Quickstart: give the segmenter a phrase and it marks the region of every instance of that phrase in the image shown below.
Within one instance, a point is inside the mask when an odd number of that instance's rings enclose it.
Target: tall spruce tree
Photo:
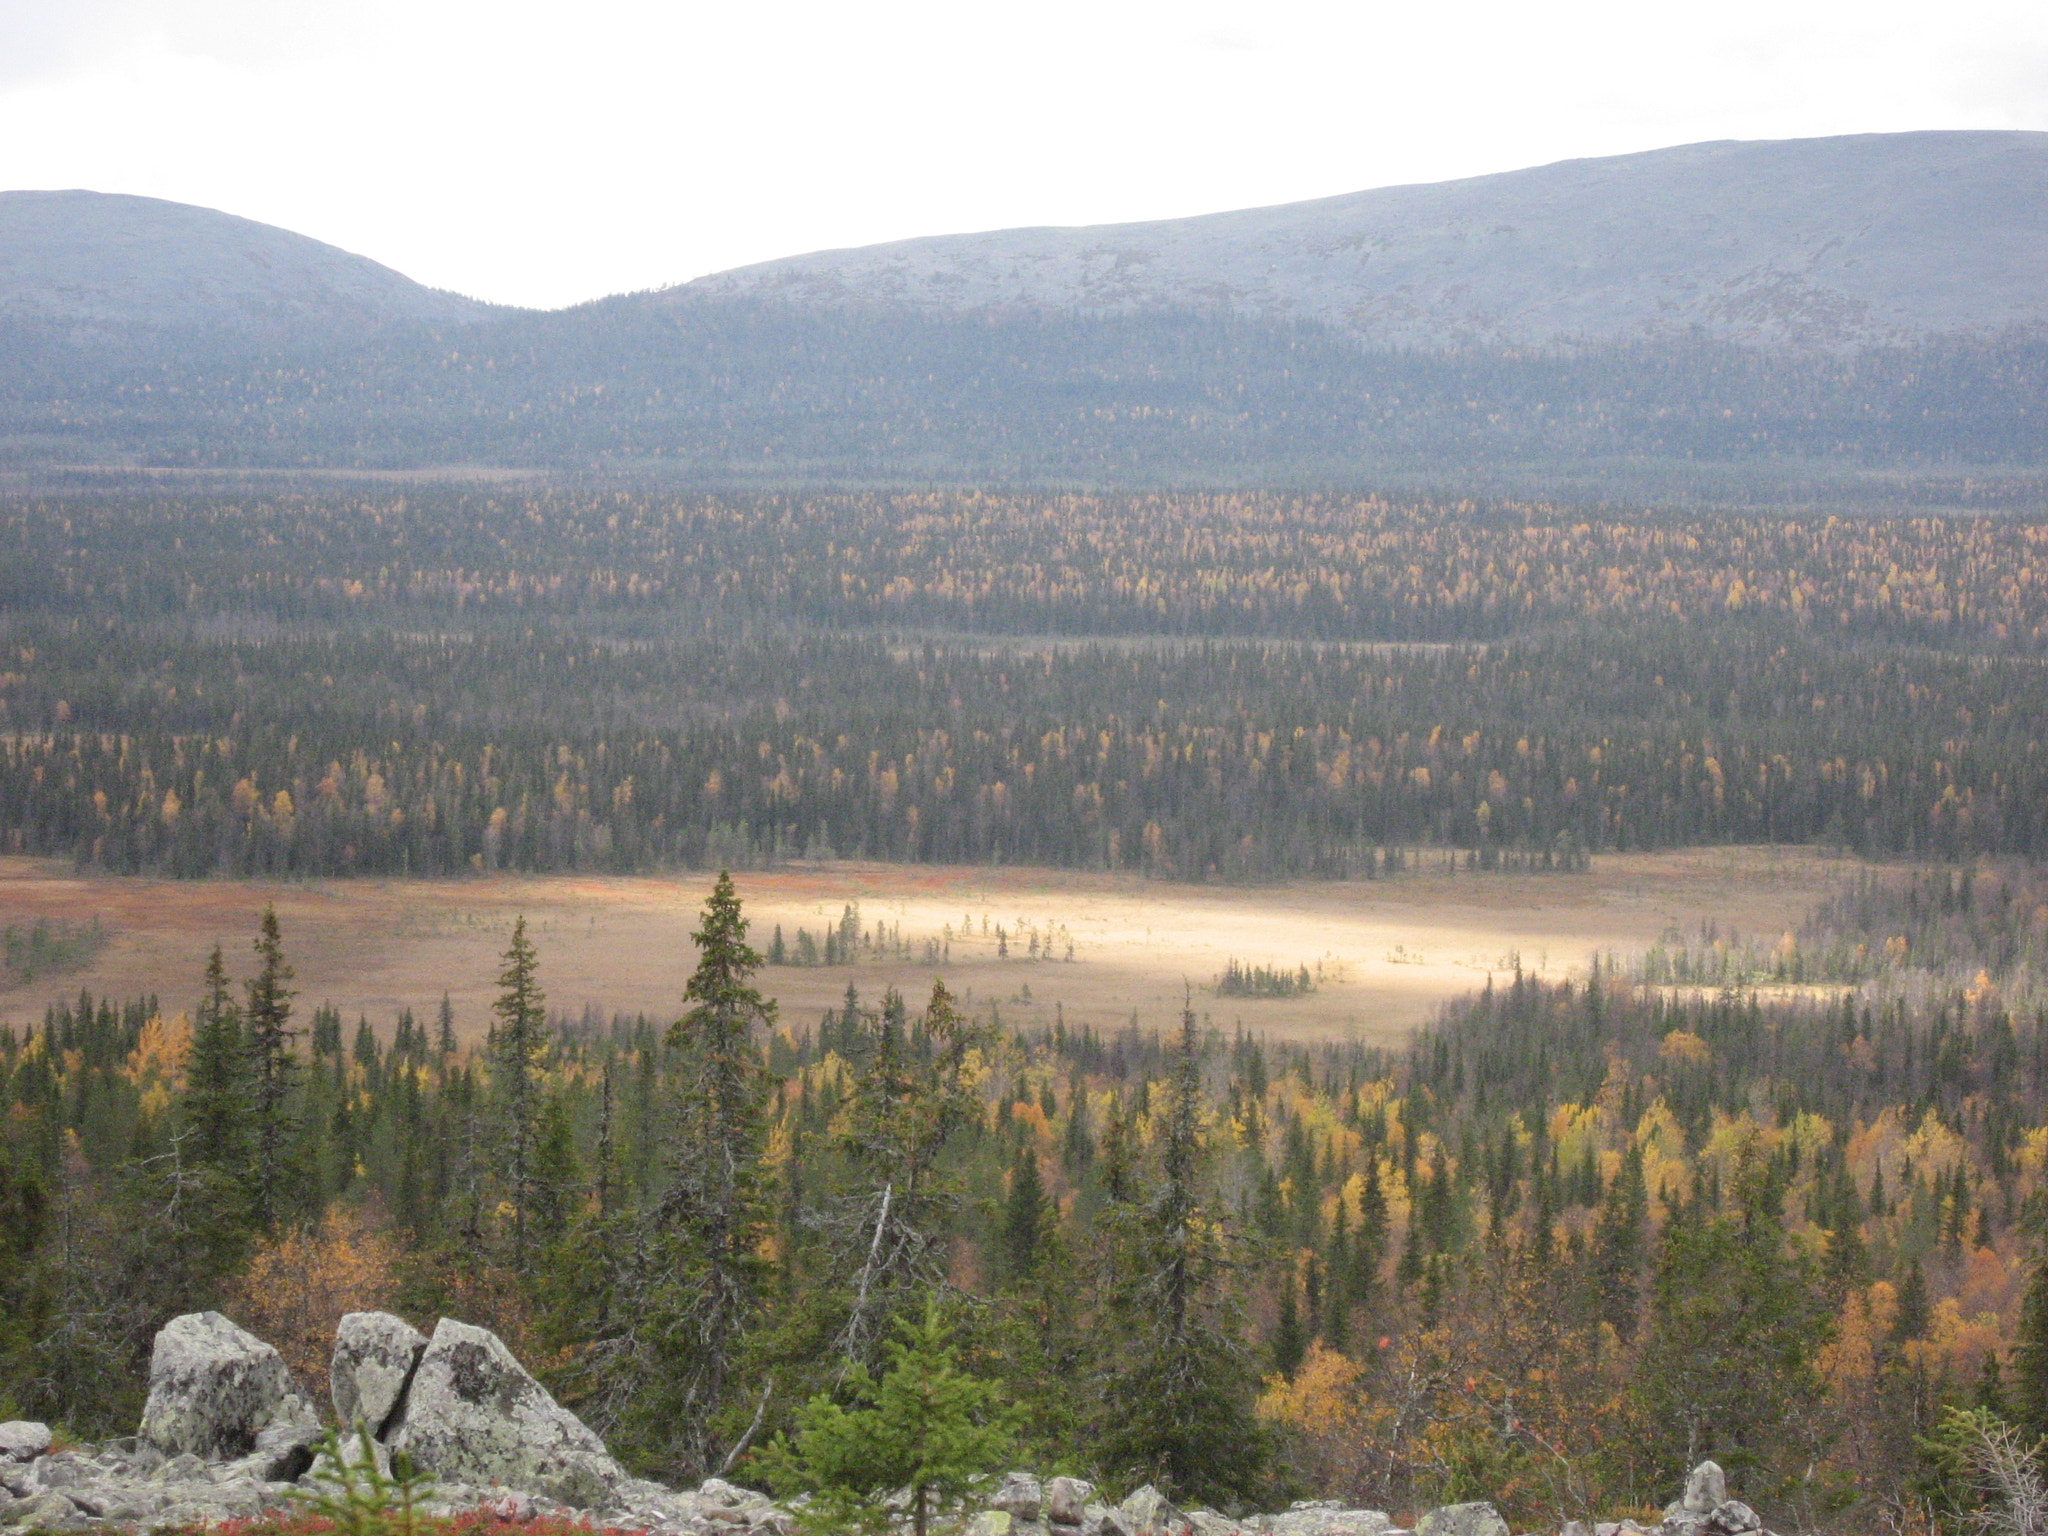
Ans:
[[[297,1068],[293,1045],[297,1032],[291,1028],[293,968],[285,961],[280,925],[273,905],[266,908],[254,946],[259,971],[246,985],[245,1026],[249,1065],[254,1162],[251,1176],[252,1216],[260,1229],[274,1230],[284,1213],[284,1192],[289,1186],[298,1127],[292,1111]]]
[[[492,1007],[495,1021],[491,1036],[492,1085],[507,1157],[505,1168],[513,1220],[511,1264],[522,1273],[529,1267],[529,1230],[536,1202],[535,1159],[541,1108],[540,1078],[550,1039],[544,1008],[545,995],[538,981],[538,958],[522,915],[516,919],[498,982],[500,992]]]
[[[240,1012],[230,992],[221,945],[216,944],[209,958],[204,977],[205,991],[197,1007],[186,1071],[186,1091],[180,1110],[190,1137],[189,1157],[196,1166],[219,1171],[236,1180],[246,1180],[249,1172],[251,1099],[250,1059],[243,1035]]]
[[[1116,1322],[1104,1377],[1098,1454],[1106,1471],[1128,1483],[1152,1481],[1177,1498],[1197,1498],[1209,1503],[1253,1502],[1264,1489],[1269,1448],[1254,1410],[1256,1382],[1229,1289],[1230,1241],[1220,1214],[1209,1207],[1201,1191],[1203,1094],[1200,1044],[1192,1006],[1184,1008],[1179,1045],[1160,1129],[1158,1169],[1143,1203],[1106,1212],[1104,1222],[1116,1236],[1107,1304]]]
[[[752,983],[762,959],[746,942],[747,925],[730,874],[720,873],[694,935],[699,959],[684,991],[690,1008],[670,1029],[668,1041],[677,1058],[669,1182],[654,1214],[660,1273],[646,1299],[654,1377],[643,1404],[642,1423],[666,1423],[659,1450],[668,1465],[695,1481],[722,1469],[741,1426],[728,1422],[743,1345],[760,1318],[770,1271],[761,1249],[772,1218],[766,1171],[768,1078],[759,1039],[774,1027],[776,1009]]]

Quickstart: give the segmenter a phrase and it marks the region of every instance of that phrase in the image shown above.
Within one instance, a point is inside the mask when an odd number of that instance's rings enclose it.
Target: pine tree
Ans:
[[[524,915],[516,919],[498,982],[500,992],[492,1007],[495,1021],[491,1036],[492,1082],[507,1159],[506,1174],[513,1216],[512,1267],[523,1273],[528,1267],[528,1230],[535,1201],[534,1160],[540,1109],[539,1079],[550,1038],[544,1010],[545,995],[537,980],[538,954],[527,936]]]
[[[291,1111],[297,1065],[292,1048],[297,1032],[290,1027],[293,971],[284,957],[280,925],[273,905],[265,910],[254,946],[259,962],[257,975],[246,984],[245,1024],[250,1066],[254,1164],[251,1177],[253,1218],[260,1229],[274,1230],[283,1215],[283,1195],[291,1176],[292,1153],[298,1128]]]

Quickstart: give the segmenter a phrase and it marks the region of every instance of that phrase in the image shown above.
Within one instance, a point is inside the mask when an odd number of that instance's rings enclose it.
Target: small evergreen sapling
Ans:
[[[345,1454],[338,1432],[330,1429],[316,1444],[314,1467],[307,1489],[293,1493],[313,1517],[328,1522],[336,1536],[418,1536],[424,1522],[417,1507],[432,1486],[403,1451],[393,1453],[389,1474],[380,1469],[369,1430],[359,1418],[354,1427],[356,1445]]]
[[[921,1318],[901,1317],[886,1347],[888,1367],[878,1381],[859,1363],[847,1373],[847,1405],[820,1394],[799,1410],[795,1437],[780,1437],[755,1457],[778,1493],[810,1495],[799,1517],[803,1531],[819,1533],[853,1530],[880,1536],[892,1527],[891,1495],[906,1489],[915,1536],[926,1536],[932,1517],[965,1501],[979,1481],[1006,1465],[1018,1432],[996,1386],[961,1370],[949,1327],[936,1301],[928,1301]]]

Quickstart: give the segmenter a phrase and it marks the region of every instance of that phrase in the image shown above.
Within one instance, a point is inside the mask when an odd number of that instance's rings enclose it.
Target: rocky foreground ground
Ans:
[[[330,1379],[334,1422],[346,1430],[360,1425],[382,1470],[401,1451],[434,1480],[423,1514],[479,1513],[511,1526],[551,1517],[605,1529],[675,1536],[794,1536],[797,1514],[769,1497],[716,1478],[682,1490],[628,1475],[590,1430],[552,1398],[491,1331],[443,1318],[430,1339],[390,1313],[353,1313],[338,1327]],[[299,1509],[334,1473],[314,1452],[327,1427],[275,1350],[217,1312],[175,1318],[154,1341],[146,1406],[137,1435],[56,1451],[49,1428],[29,1422],[0,1423],[0,1531],[147,1530],[208,1525]],[[1384,1512],[1308,1500],[1280,1513],[1232,1518],[1204,1509],[1180,1511],[1149,1485],[1112,1506],[1085,1480],[994,1473],[964,1536],[1406,1536]],[[1749,1506],[1727,1498],[1721,1469],[1709,1461],[1695,1469],[1654,1536],[1748,1536],[1764,1529]],[[1512,1536],[1490,1503],[1466,1503],[1431,1510],[1417,1523],[1415,1536]],[[1600,1523],[1592,1532],[1572,1521],[1559,1536],[1648,1536],[1633,1522]]]

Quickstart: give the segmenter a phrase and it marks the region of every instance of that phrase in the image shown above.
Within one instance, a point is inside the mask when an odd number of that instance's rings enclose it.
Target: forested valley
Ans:
[[[848,994],[819,1018],[778,1018],[753,989],[744,912],[723,880],[706,901],[693,968],[678,934],[677,1019],[549,1013],[546,955],[514,932],[487,1036],[444,1010],[351,1020],[293,995],[289,937],[269,918],[242,954],[198,956],[162,999],[76,999],[28,1030],[0,1032],[0,1403],[98,1434],[132,1424],[151,1331],[173,1312],[222,1304],[319,1381],[336,1308],[377,1306],[488,1323],[638,1467],[696,1478],[762,1446],[937,1298],[967,1371],[999,1385],[1012,1449],[1032,1464],[1252,1509],[1301,1489],[1399,1511],[1466,1497],[1494,1499],[1518,1526],[1660,1504],[1676,1470],[1712,1454],[1748,1496],[1820,1529],[1866,1530],[1965,1517],[1981,1494],[1950,1450],[1968,1414],[2048,1428],[2048,1280],[2034,1246],[2048,1162],[2048,890],[2025,864],[1863,881],[1772,950],[1778,967],[1855,965],[1837,984],[1792,993],[1652,984],[1622,967],[1555,984],[1515,975],[1453,1007],[1406,1050],[1286,1045],[1186,1017],[1019,1033],[948,995]],[[1750,965],[1722,936],[1684,944],[1687,965]],[[736,1474],[774,1477],[773,1451]]]
[[[337,1310],[375,1307],[490,1326],[637,1471],[802,1486],[789,1438],[918,1339],[1009,1406],[979,1426],[1020,1463],[1240,1511],[1329,1496],[1398,1511],[1490,1498],[1520,1527],[1656,1509],[1702,1456],[1803,1530],[1959,1531],[1988,1506],[1968,1448],[2001,1424],[2048,1432],[2048,1291],[2038,1247],[2048,1175],[2048,760],[2048,526],[1997,513],[1878,518],[1255,493],[697,495],[568,481],[188,494],[81,487],[0,504],[0,855],[91,875],[209,879],[697,871],[711,892],[695,935],[676,929],[673,1014],[549,1010],[547,954],[515,931],[488,1020],[422,998],[393,1017],[350,1017],[294,988],[291,935],[275,919],[134,997],[80,995],[0,1034],[0,1408],[101,1437],[133,1425],[152,1334],[170,1315],[219,1306],[319,1382]],[[1745,937],[1709,925],[1563,979],[1507,967],[1401,1049],[1286,1040],[1212,1019],[1212,997],[1276,1008],[1317,981],[1291,959],[1244,953],[1182,1015],[1022,1029],[935,978],[900,993],[863,986],[856,942],[836,1006],[780,1017],[755,988],[757,962],[788,957],[714,871],[846,858],[956,866],[1034,865],[1194,883],[1398,879],[1416,864],[1572,878],[1616,853],[1730,843],[1817,845],[1842,857],[1842,888],[1795,929]],[[9,935],[9,979],[84,963],[102,932],[29,926]]]

